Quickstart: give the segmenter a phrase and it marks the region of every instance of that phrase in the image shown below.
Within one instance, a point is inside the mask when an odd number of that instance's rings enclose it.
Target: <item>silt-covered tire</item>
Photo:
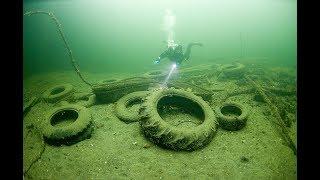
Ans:
[[[146,95],[148,91],[139,91],[131,93],[130,93],[124,96],[117,101],[115,105],[115,113],[118,118],[127,123],[139,121],[140,119],[139,111],[135,111],[133,112],[128,109],[128,107],[133,105],[139,103],[141,104]]]
[[[234,62],[236,63],[228,64],[221,66],[222,73],[220,77],[217,79],[226,78],[237,79],[242,78],[245,72],[245,66],[243,64],[236,62]]]
[[[157,79],[159,80],[165,78],[168,74],[168,73],[164,71],[156,70],[157,71],[152,71],[144,73],[143,76],[144,77],[153,79]]]
[[[88,108],[92,106],[96,103],[96,95],[94,94],[89,94],[85,96],[84,96],[79,99],[78,98],[76,104],[78,105],[83,106]]]
[[[74,92],[74,87],[70,84],[59,84],[61,85],[57,85],[50,88],[43,93],[43,99],[47,102],[51,103],[55,103],[61,100],[65,100],[66,99],[71,98]]]
[[[242,129],[246,124],[247,119],[248,115],[248,109],[243,105],[239,103],[231,102],[226,102],[216,108],[216,114],[220,127],[223,129],[231,131],[234,131]]]
[[[141,127],[146,137],[147,137],[153,142],[159,145],[170,149],[177,150],[185,150],[190,151],[202,148],[209,143],[212,139],[216,131],[216,120],[214,113],[210,107],[202,98],[195,95],[187,91],[172,88],[168,89],[163,89],[159,90],[149,93],[144,101],[142,106],[140,112],[142,118],[140,121]],[[176,104],[180,106],[185,110],[193,113],[199,115],[201,118],[202,123],[194,127],[190,128],[181,128],[170,124],[163,119],[161,117],[158,111],[158,105],[159,107],[167,103],[170,107],[170,103]]]
[[[43,136],[45,140],[48,144],[57,145],[65,144],[70,145],[90,137],[93,127],[91,115],[88,109],[82,106],[70,104],[65,104],[50,111],[49,111],[45,120],[42,127]]]

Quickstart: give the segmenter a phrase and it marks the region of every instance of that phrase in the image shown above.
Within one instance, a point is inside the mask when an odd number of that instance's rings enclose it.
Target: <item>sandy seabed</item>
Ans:
[[[47,113],[54,106],[41,101],[34,106],[23,119],[23,163],[24,171],[32,164],[24,179],[135,179],[244,179],[296,179],[297,158],[289,147],[285,146],[281,138],[270,120],[271,116],[265,110],[269,108],[266,103],[254,101],[254,94],[248,94],[241,94],[228,98],[227,101],[233,101],[245,104],[250,107],[250,113],[245,127],[239,131],[228,131],[218,128],[217,132],[210,143],[202,149],[191,152],[177,151],[164,149],[152,143],[144,137],[138,122],[127,124],[119,120],[114,113],[114,103],[95,105],[89,108],[95,125],[92,137],[70,146],[51,146],[44,143],[39,128]],[[83,83],[72,70],[67,72],[57,72],[35,75],[24,80],[24,102],[28,101],[32,96],[39,96],[47,89],[55,84],[70,83],[75,87],[76,92],[91,92],[90,87]],[[86,72],[82,74],[92,82],[98,82],[103,79],[110,78],[126,78],[129,74],[95,74]],[[217,87],[224,87],[237,88],[235,81],[219,81],[211,78],[210,85]],[[290,135],[296,144],[296,121],[292,122],[290,129]],[[215,105],[211,102],[210,106],[214,109]]]

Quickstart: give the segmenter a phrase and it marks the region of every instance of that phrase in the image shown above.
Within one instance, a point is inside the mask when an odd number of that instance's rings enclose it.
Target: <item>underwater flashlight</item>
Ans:
[[[175,62],[172,66],[172,69],[175,69],[177,65],[176,64]]]
[[[176,63],[173,63],[173,64],[169,73],[164,82],[162,86],[165,87],[166,87],[166,85],[173,72],[176,68],[177,67]]]

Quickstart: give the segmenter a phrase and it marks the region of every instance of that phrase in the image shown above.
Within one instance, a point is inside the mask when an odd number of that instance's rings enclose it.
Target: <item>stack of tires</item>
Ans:
[[[91,137],[91,133],[93,132],[93,123],[90,111],[87,108],[95,104],[95,95],[91,93],[75,93],[74,88],[71,84],[59,84],[61,85],[56,85],[50,88],[44,92],[42,98],[45,102],[50,104],[54,104],[54,108],[47,112],[46,118],[42,125],[42,131],[44,139],[48,144],[55,145],[71,145],[83,140]]]

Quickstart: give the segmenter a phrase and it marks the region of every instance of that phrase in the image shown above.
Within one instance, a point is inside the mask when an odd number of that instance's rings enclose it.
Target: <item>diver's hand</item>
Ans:
[[[154,64],[159,64],[160,62],[160,57],[158,57],[154,62]]]

